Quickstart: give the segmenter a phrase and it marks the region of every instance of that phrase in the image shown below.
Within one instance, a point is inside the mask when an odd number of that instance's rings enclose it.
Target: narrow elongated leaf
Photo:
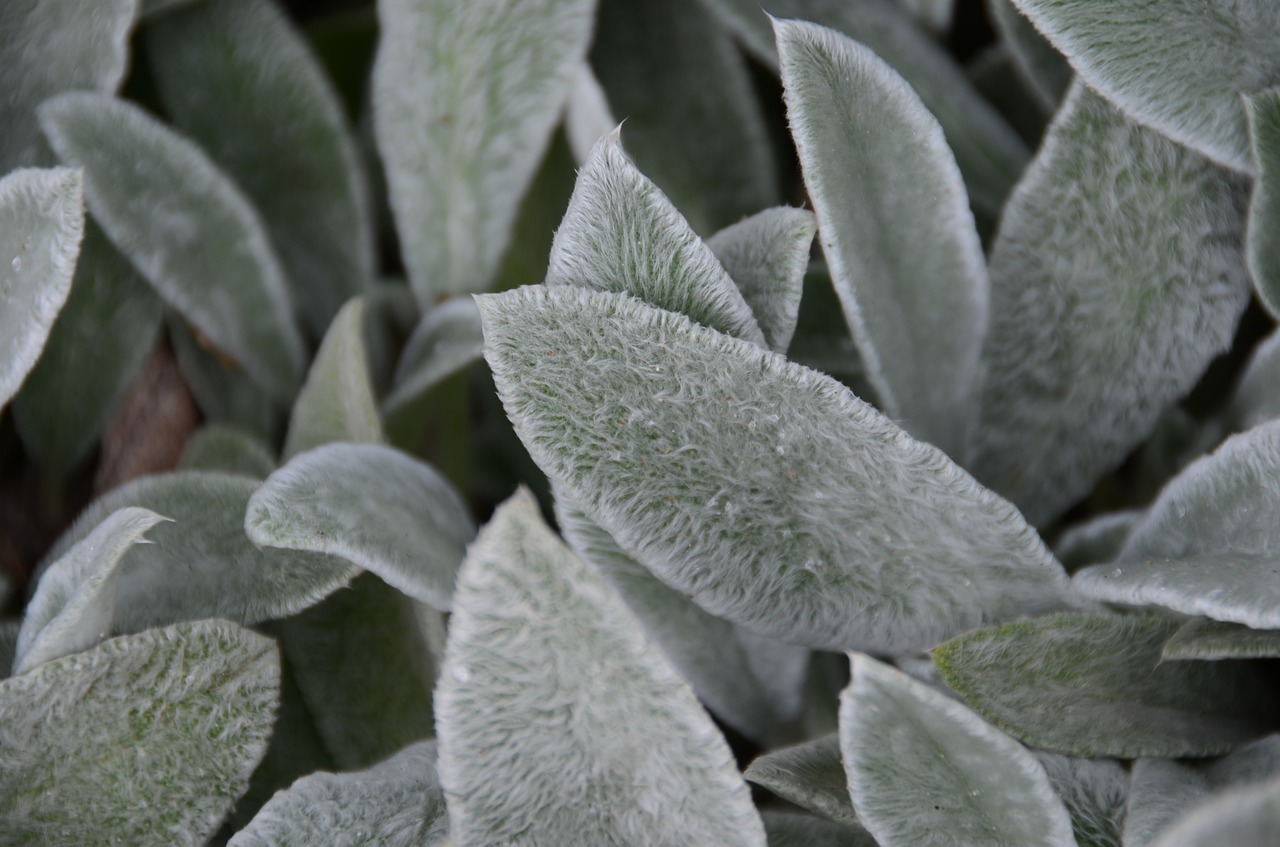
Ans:
[[[860,827],[851,827],[808,815],[766,810],[761,815],[765,828],[769,847],[878,847],[873,837]]]
[[[991,258],[991,326],[984,351],[985,369],[980,426],[973,428],[972,461],[976,476],[1015,502],[1033,523],[1046,524],[1085,493],[1148,435],[1165,409],[1189,390],[1212,358],[1228,347],[1249,293],[1242,252],[1244,194],[1239,183],[1202,158],[1129,121],[1078,83],[1053,123],[1047,139],[1005,211]]]
[[[1247,0],[1243,2],[1180,0],[1161,4],[1158,18],[1153,18],[1146,0],[1122,0],[1102,5],[1085,0],[1014,0],[1016,6],[1068,59],[1084,82],[1138,121],[1228,167],[1247,172],[1251,169],[1246,121],[1240,95],[1280,85],[1280,8],[1267,0]]]
[[[107,95],[115,92],[124,76],[128,59],[128,37],[138,10],[138,0],[103,0],[89,4],[51,4],[36,0],[10,0],[0,6],[0,88],[6,93],[0,104],[0,175],[17,168],[44,164],[47,157],[35,119],[37,106],[52,95],[71,90],[95,90]]]
[[[853,654],[851,683],[841,696],[840,745],[850,793],[859,818],[881,847],[895,847],[928,843],[942,845],[1074,845],[1070,818],[1039,763],[1029,751],[947,696],[865,656]]]
[[[1058,615],[969,633],[938,647],[933,653],[947,683],[984,716],[1027,743],[1040,748],[1084,757],[1205,756],[1225,753],[1275,726],[1270,689],[1256,669],[1239,663],[1161,662],[1162,645],[1178,629],[1178,622],[1157,618]]]
[[[1280,836],[1280,779],[1266,784],[1230,791],[1199,806],[1172,826],[1153,842],[1153,847],[1216,847],[1227,843],[1236,847],[1271,847]]]
[[[300,455],[272,475],[250,498],[244,520],[244,532],[257,545],[340,556],[375,574],[403,592],[441,611],[448,611],[456,573],[475,528],[463,502],[452,486],[431,467],[390,448],[375,445],[329,444]]]
[[[289,278],[299,313],[313,337],[320,338],[343,303],[362,292],[372,283],[374,268],[372,213],[357,150],[335,91],[307,44],[270,0],[217,0],[165,16],[151,25],[145,42],[153,75],[166,109],[180,129],[191,136],[231,176],[259,210]]]
[[[729,35],[702,3],[683,0],[599,0],[599,13],[590,58],[614,116],[626,122],[627,148],[639,167],[673,201],[697,232],[708,234],[780,201],[779,180],[765,120],[746,62]]]
[[[331,324],[313,361],[306,381],[294,405],[282,455],[284,462],[300,453],[333,441],[379,444],[385,441],[371,377],[369,359],[365,345],[365,316],[363,299],[356,298],[344,305]]]
[[[56,561],[44,572],[26,609],[15,656],[14,673],[24,673],[38,665],[91,647],[112,633],[120,560],[133,545],[144,542],[143,536],[150,528],[168,519],[143,508],[125,508],[113,513]]]
[[[1266,421],[1280,416],[1280,332],[1274,332],[1256,347],[1247,364],[1232,397],[1226,413],[1228,425],[1237,430],[1246,430]]]
[[[345,560],[306,552],[257,549],[243,533],[245,509],[259,482],[240,475],[193,471],[182,471],[135,480],[113,491],[89,506],[54,546],[46,558],[55,561],[115,510],[131,506],[146,508],[173,519],[149,532],[150,544],[132,546],[120,564],[114,632],[130,632],[180,621],[220,616],[248,624],[292,614],[315,603],[350,580],[356,569]]]
[[[795,332],[806,270],[816,226],[816,217],[808,210],[780,207],[768,209],[720,231],[705,242],[737,285],[758,323],[771,350],[785,353]]]
[[[746,780],[763,787],[779,797],[831,820],[850,826],[862,827],[850,797],[846,775],[842,761],[839,735],[834,733],[816,740],[773,751],[755,759],[744,772]]]
[[[801,22],[775,22],[788,113],[807,187],[817,214],[822,245],[852,333],[884,411],[912,433],[956,455],[965,441],[987,312],[988,282],[983,254],[961,178],[940,126],[904,79],[869,49],[829,29]]]
[[[379,0],[380,41],[373,73],[374,116],[377,139],[409,279],[424,308],[439,294],[484,291],[490,286],[510,237],[520,197],[524,194],[546,147],[588,43],[593,25],[594,0],[482,0],[460,4],[446,0]]]
[[[236,473],[260,480],[270,475],[276,468],[276,460],[268,445],[252,433],[232,426],[220,424],[208,424],[196,432],[187,442],[178,467],[188,470],[217,471]]]
[[[1127,809],[1129,774],[1117,761],[1098,759],[1078,759],[1040,751],[1036,757],[1046,773],[1053,788],[1062,800],[1071,819],[1075,842],[1080,847],[1121,847],[1123,830]]]
[[[1132,532],[1114,564],[1089,567],[1073,577],[1072,587],[1091,599],[1137,605],[1155,604],[1191,615],[1244,624],[1257,629],[1280,629],[1280,528],[1280,499],[1276,495],[1275,481],[1280,471],[1280,421],[1267,423],[1229,439],[1216,452],[1195,462],[1169,484]]]
[[[1200,618],[1188,621],[1165,643],[1162,653],[1163,660],[1204,660],[1266,658],[1280,658],[1280,630],[1259,630],[1241,625]]]
[[[1062,534],[1054,546],[1054,554],[1069,572],[1074,572],[1088,565],[1109,562],[1118,555],[1133,528],[1143,517],[1142,510],[1129,510],[1104,514],[1072,527]]]
[[[534,498],[524,491],[502,506],[471,548],[461,573],[437,699],[441,782],[446,791],[452,839],[456,845],[571,843],[765,845],[764,831],[727,746],[690,691],[645,638],[639,624],[604,581],[560,543],[542,521]]]
[[[702,242],[667,198],[635,166],[623,152],[617,130],[599,141],[585,166],[580,170],[572,199],[554,239],[546,280],[548,285],[571,285],[608,291],[625,292],[658,307],[683,314],[707,326],[763,346],[765,338],[742,295],[707,245]]]
[[[304,358],[302,341],[293,318],[284,275],[257,213],[237,187],[193,143],[170,130],[137,107],[94,94],[69,93],[46,102],[39,110],[40,125],[62,161],[83,166],[88,207],[107,234],[158,293],[279,401],[289,402],[301,380]]]
[[[745,46],[765,62],[777,67],[778,59],[767,13],[775,17],[801,19],[827,26],[864,44],[903,76],[944,129],[949,147],[953,150],[975,206],[997,213],[1030,154],[1011,128],[967,81],[964,73],[947,52],[931,39],[893,0],[860,0],[856,3],[829,0],[705,0],[743,40]]]
[[[198,621],[113,639],[90,650],[46,663],[28,673],[0,682],[0,839],[12,844],[92,843],[105,841],[135,845],[203,844],[211,836],[265,751],[279,692],[279,665],[272,642],[226,621]]]
[[[1014,66],[1040,104],[1051,113],[1056,110],[1071,82],[1073,73],[1065,58],[1044,38],[1010,0],[988,0],[986,4],[988,15],[1010,53]]]
[[[1253,160],[1258,171],[1250,203],[1247,237],[1248,267],[1260,300],[1273,317],[1280,316],[1280,90],[1274,89],[1245,97]],[[1280,83],[1280,66],[1275,80]],[[1276,42],[1280,47],[1280,35],[1276,35]]]
[[[0,408],[15,395],[42,352],[55,320],[69,295],[84,227],[83,173],[67,168],[16,170],[0,179],[0,296],[5,304],[0,316]]]
[[[377,844],[389,847],[438,847],[447,843],[448,821],[444,795],[436,775],[436,741],[430,740],[411,745],[384,762],[357,773],[317,773],[303,778],[277,794],[264,806],[250,824],[232,838],[228,847],[279,847],[283,845],[327,844],[336,847]]]
[[[1206,775],[1190,765],[1165,759],[1151,759],[1143,758],[1133,763],[1130,784],[1130,797],[1122,838],[1123,847],[1149,847],[1164,829],[1204,797],[1211,790]]]
[[[621,295],[564,287],[532,287],[478,298],[486,339],[486,354],[508,413],[534,460],[627,550],[665,582],[710,611],[766,635],[819,648],[864,647],[895,653],[919,649],[983,622],[1055,607],[1063,580],[1061,569],[1012,507],[980,487],[935,449],[912,439],[834,381],[749,344]]]
[[[87,223],[70,291],[39,359],[14,402],[14,420],[26,448],[46,472],[65,473],[83,459],[102,432],[111,413],[154,346],[161,322],[161,302],[131,266],[110,244],[97,226]]]
[[[431,309],[415,328],[404,348],[393,379],[394,387],[382,406],[389,416],[415,402],[443,380],[479,360],[482,354],[483,339],[478,312],[470,298],[456,298],[440,304]]]

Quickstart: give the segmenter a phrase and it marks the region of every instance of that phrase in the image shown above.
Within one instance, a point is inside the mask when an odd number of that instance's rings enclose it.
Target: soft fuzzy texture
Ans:
[[[1255,348],[1240,378],[1228,408],[1227,415],[1230,425],[1237,430],[1246,430],[1266,421],[1280,416],[1280,361],[1280,331],[1273,331],[1271,335]]]
[[[763,787],[779,797],[831,820],[850,826],[862,828],[849,795],[846,773],[841,758],[839,735],[834,733],[818,739],[772,751],[756,758],[744,772],[746,780]]]
[[[1152,843],[1152,847],[1217,847],[1228,844],[1238,847],[1270,847],[1280,839],[1280,777],[1264,784],[1230,790],[1198,806],[1165,831]]]
[[[1269,90],[1246,97],[1246,109],[1254,162],[1257,169],[1257,177],[1251,197],[1247,233],[1248,265],[1258,298],[1273,318],[1280,317],[1280,91]],[[1276,35],[1276,48],[1280,48],[1280,35]],[[1280,65],[1278,65],[1276,82],[1280,82]]]
[[[1041,751],[1034,754],[1048,776],[1050,784],[1062,800],[1071,819],[1076,842],[1081,847],[1121,847],[1123,829],[1126,817],[1130,775],[1128,770],[1116,761],[1107,759],[1079,759]]]
[[[1186,622],[1165,644],[1162,653],[1163,660],[1209,660],[1263,658],[1280,658],[1280,632],[1273,630],[1259,630],[1239,624],[1229,623],[1203,618],[1196,618]]]
[[[179,469],[234,473],[260,480],[264,479],[276,469],[277,465],[273,451],[265,441],[244,429],[227,424],[211,423],[201,427],[186,442],[179,465]]]

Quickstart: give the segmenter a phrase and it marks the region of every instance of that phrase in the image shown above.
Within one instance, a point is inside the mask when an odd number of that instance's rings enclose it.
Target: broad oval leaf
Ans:
[[[1163,660],[1209,660],[1263,658],[1280,658],[1280,630],[1259,630],[1237,624],[1199,618],[1187,622],[1165,643],[1162,653]]]
[[[918,844],[955,845],[985,844],[1018,847],[1045,845],[1075,847],[1070,818],[1034,755],[948,696],[864,655],[853,654],[851,683],[841,696],[840,746],[852,800],[861,822],[882,847],[913,847]]]
[[[239,474],[261,480],[270,475],[277,467],[276,460],[269,446],[257,436],[246,430],[229,425],[213,423],[205,425],[189,438],[184,448],[179,467],[184,470],[217,471]]]
[[[854,338],[883,410],[913,434],[956,455],[965,442],[987,313],[988,282],[984,258],[961,177],[940,125],[903,78],[869,49],[829,29],[802,22],[774,22],[789,117],[807,188],[818,218],[820,240]]]
[[[1275,483],[1280,471],[1280,421],[1272,421],[1229,439],[1211,455],[1198,460],[1172,481],[1132,531],[1115,563],[1082,569],[1072,580],[1073,588],[1091,599],[1135,605],[1158,605],[1183,613],[1265,629],[1280,628],[1280,502]]]
[[[936,648],[933,654],[946,682],[986,718],[1030,745],[1081,757],[1206,756],[1225,753],[1262,734],[1275,725],[1273,689],[1257,669],[1241,663],[1161,662],[1162,645],[1178,629],[1178,622],[1160,618],[1057,615],[968,633]]]
[[[972,429],[971,464],[977,477],[1016,503],[1033,524],[1046,524],[1084,494],[1149,434],[1166,408],[1190,389],[1213,357],[1228,347],[1250,292],[1242,252],[1244,195],[1241,184],[1203,158],[1128,120],[1077,82],[1050,129],[1048,137],[1006,208],[991,257],[991,325],[983,353],[985,374],[979,424]]]
[[[811,246],[816,230],[816,218],[811,211],[786,207],[778,207],[765,210],[718,232],[705,242],[736,284],[758,323],[768,345],[774,352],[785,353],[795,332]]]
[[[82,166],[89,209],[108,236],[164,299],[247,371],[251,378],[282,403],[291,400],[301,379],[305,356],[302,340],[294,321],[283,271],[256,211],[232,181],[217,168],[199,148],[135,106],[95,94],[68,93],[49,100],[39,110],[40,125],[61,160]]]
[[[147,509],[132,507],[114,512],[50,566],[41,576],[34,595],[26,608],[15,655],[14,673],[24,673],[38,665],[91,647],[112,633],[114,620],[120,560],[133,545],[145,542],[143,535],[154,526],[168,519]]]
[[[114,511],[131,506],[146,508],[173,519],[151,530],[150,544],[132,546],[120,564],[114,632],[129,632],[185,620],[220,616],[248,624],[292,614],[308,607],[348,582],[356,570],[350,563],[337,558],[304,552],[257,549],[244,534],[245,509],[259,481],[239,475],[194,471],[181,471],[136,480],[112,491],[89,506],[49,552],[46,560],[56,560]]]
[[[448,822],[445,799],[436,774],[436,740],[414,743],[387,760],[362,771],[351,773],[317,773],[301,778],[290,787],[277,793],[242,831],[233,836],[228,847],[281,847],[287,845],[325,844],[337,847],[377,844],[386,847],[442,847],[447,842]]]
[[[384,402],[383,409],[388,416],[415,402],[443,380],[480,359],[483,347],[483,339],[478,312],[470,298],[456,298],[439,304],[431,309],[414,329],[404,347],[393,380],[394,388]]]
[[[225,621],[197,621],[112,639],[89,650],[43,664],[31,672],[0,682],[0,840],[12,844],[122,843],[143,847],[206,843],[245,786],[267,745],[279,693],[279,663],[272,641]]]
[[[1247,127],[1240,95],[1280,85],[1280,7],[1268,0],[1171,0],[1161,3],[1155,18],[1148,0],[1114,0],[1105,4],[1086,0],[1014,0],[1015,5],[1069,60],[1081,78],[1132,118],[1224,165],[1240,171],[1251,171]]]
[[[83,173],[67,168],[39,169],[19,169],[0,178],[0,298],[5,306],[0,315],[0,408],[7,404],[20,387],[43,350],[55,320],[69,294],[84,228]]]
[[[445,789],[453,842],[460,847],[498,844],[607,843],[621,845],[765,845],[764,830],[726,744],[691,692],[643,635],[640,625],[604,581],[560,543],[543,523],[532,495],[522,491],[502,506],[471,547],[461,572],[437,698],[441,782]]]
[[[1250,201],[1247,235],[1247,254],[1249,270],[1260,301],[1273,317],[1280,317],[1280,89],[1272,89],[1245,98],[1253,158],[1257,168],[1257,175]],[[1280,34],[1276,34],[1276,46],[1280,49]],[[1279,66],[1276,80],[1280,82]]]
[[[535,172],[587,48],[593,25],[595,0],[475,0],[462,4],[447,0],[379,0],[381,38],[373,71],[373,103],[376,134],[409,279],[421,305],[427,307],[437,295],[487,290],[510,239],[519,202]]]
[[[433,468],[391,448],[376,445],[330,444],[301,454],[271,475],[249,500],[244,517],[244,531],[256,545],[337,556],[375,574],[404,593],[439,610],[449,610],[456,572],[476,528],[457,491]]]
[[[768,636],[820,648],[864,647],[893,653],[923,648],[974,625],[1056,607],[1064,578],[1059,566],[1012,506],[982,488],[935,448],[915,441],[837,383],[774,354],[622,295],[562,287],[531,287],[477,298],[485,328],[486,354],[509,416],[535,462],[642,564],[707,610]]]
[[[580,169],[571,201],[555,237],[546,278],[547,285],[566,285],[628,293],[650,304],[685,315],[709,327],[763,346],[765,338],[741,293],[712,252],[658,188],[638,170],[622,150],[619,129],[598,141],[587,163]]]
[[[1165,831],[1152,843],[1152,847],[1216,847],[1227,844],[1237,847],[1272,847],[1280,833],[1280,778],[1265,784],[1229,791],[1197,807]]]
[[[259,210],[289,278],[300,316],[314,337],[321,337],[344,301],[363,292],[374,279],[374,240],[371,206],[356,146],[335,91],[305,40],[292,27],[283,13],[270,0],[217,0],[169,14],[149,25],[145,42],[152,74],[167,112],[245,192]]]
[[[745,779],[766,789],[781,798],[832,821],[862,828],[849,794],[848,783],[842,760],[839,735],[834,733],[815,740],[769,752],[756,758],[743,773]]]

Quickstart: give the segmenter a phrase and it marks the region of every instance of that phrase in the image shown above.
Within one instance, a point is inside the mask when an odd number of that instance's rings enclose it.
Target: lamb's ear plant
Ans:
[[[275,0],[109,0],[77,5],[0,2],[0,811],[4,843],[523,845],[1053,845],[1057,847],[1270,847],[1280,826],[1280,589],[1280,200],[1280,14],[1268,0],[987,0],[688,0],[369,0],[337,15]]]

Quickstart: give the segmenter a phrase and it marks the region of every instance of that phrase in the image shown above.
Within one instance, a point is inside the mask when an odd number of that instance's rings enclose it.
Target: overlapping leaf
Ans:
[[[418,400],[440,382],[478,360],[482,355],[483,341],[478,312],[470,298],[463,297],[447,301],[432,308],[414,329],[404,348],[393,380],[394,388],[384,402],[384,408],[388,416]]]
[[[1271,847],[1280,831],[1280,778],[1267,784],[1229,791],[1198,807],[1163,833],[1153,843],[1153,847],[1213,847],[1228,843],[1236,847]]]
[[[813,816],[791,812],[764,810],[761,815],[767,835],[769,847],[878,847],[873,837],[860,827],[851,827]]]
[[[1275,332],[1256,347],[1246,365],[1226,411],[1228,425],[1237,430],[1246,430],[1273,418],[1280,417],[1280,332]]]
[[[1088,565],[1109,562],[1118,555],[1133,528],[1141,519],[1144,513],[1140,510],[1128,510],[1103,514],[1071,527],[1060,536],[1054,547],[1054,554],[1069,572],[1074,572]]]
[[[1132,764],[1130,799],[1122,839],[1123,847],[1148,847],[1168,825],[1191,808],[1209,792],[1209,781],[1203,773],[1189,764],[1165,759],[1142,758]]]
[[[1066,60],[1035,28],[1018,10],[1011,0],[989,0],[986,4],[988,15],[1010,53],[1014,66],[1042,107],[1051,112],[1055,111],[1071,82],[1072,71]]]
[[[170,313],[166,325],[180,370],[206,421],[223,423],[240,427],[267,441],[274,441],[283,427],[283,414],[281,405],[248,378],[235,362],[222,355],[196,330],[175,314]]]
[[[1198,618],[1187,622],[1165,643],[1162,653],[1164,660],[1207,660],[1261,658],[1280,658],[1280,630],[1260,630],[1241,625],[1206,619]]]
[[[1273,317],[1280,316],[1280,89],[1272,89],[1247,97],[1245,102],[1250,134],[1253,160],[1257,169],[1257,177],[1251,197],[1247,235],[1248,265],[1259,299]],[[1280,66],[1278,66],[1276,83],[1280,83]],[[1280,46],[1280,35],[1276,35],[1277,46]]]
[[[213,423],[203,426],[189,438],[184,448],[179,467],[186,470],[219,471],[230,473],[237,473],[257,479],[264,479],[276,469],[276,460],[267,444],[250,432],[229,425]]]
[[[1130,773],[1116,761],[1104,759],[1078,759],[1051,753],[1039,752],[1036,757],[1046,773],[1053,788],[1062,800],[1071,819],[1075,842],[1080,847],[1121,847],[1123,831],[1127,810]]]
[[[756,758],[744,772],[744,778],[765,788],[779,797],[831,820],[849,826],[862,828],[849,795],[848,782],[842,761],[839,736],[832,734],[815,740],[773,751]]]

